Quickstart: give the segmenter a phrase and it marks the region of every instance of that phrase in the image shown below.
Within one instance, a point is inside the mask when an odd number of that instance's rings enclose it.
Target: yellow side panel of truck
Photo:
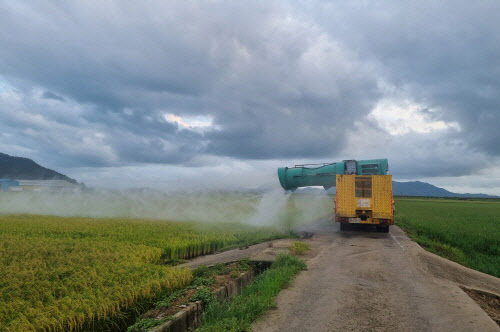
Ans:
[[[372,214],[373,218],[388,219],[392,219],[393,215],[393,211],[392,184],[392,175],[372,175],[372,197],[373,201]]]
[[[343,217],[356,217],[356,199],[354,194],[355,190],[355,175],[348,175],[336,174],[336,215]]]

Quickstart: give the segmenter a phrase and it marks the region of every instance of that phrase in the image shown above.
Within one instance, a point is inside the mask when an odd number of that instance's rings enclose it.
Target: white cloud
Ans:
[[[403,135],[412,132],[423,134],[439,131],[453,130],[460,131],[460,125],[455,121],[446,122],[441,120],[437,120],[433,119],[440,111],[435,109],[430,109],[424,105],[407,100],[396,100],[390,99],[381,99],[367,118],[377,121],[378,125],[392,135]]]
[[[213,119],[209,116],[202,115],[196,116],[178,116],[167,112],[164,116],[165,120],[171,123],[174,123],[178,125],[180,129],[188,129],[192,130],[197,129],[206,129],[213,126]]]

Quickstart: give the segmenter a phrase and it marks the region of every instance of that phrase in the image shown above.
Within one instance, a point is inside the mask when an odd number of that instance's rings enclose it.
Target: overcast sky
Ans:
[[[0,152],[27,157],[94,187],[199,187],[223,189],[277,185],[276,168],[307,162],[331,162],[346,159],[389,158],[390,171],[396,180],[424,180],[457,192],[500,193],[500,1],[418,1],[383,2],[371,1],[238,1],[148,1],[126,2],[100,1],[34,2],[8,1],[0,3]]]

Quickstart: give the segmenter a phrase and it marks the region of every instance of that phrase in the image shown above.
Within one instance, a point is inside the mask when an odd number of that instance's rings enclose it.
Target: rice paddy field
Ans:
[[[483,200],[436,199],[428,198],[396,198],[396,224],[405,230],[411,238],[428,250],[432,252],[466,266],[500,278],[500,200],[489,199]]]
[[[191,272],[187,269],[178,269],[164,264],[165,261],[190,258],[215,251],[230,246],[247,244],[283,236],[282,232],[269,228],[261,228],[240,224],[200,224],[189,222],[175,222],[121,219],[66,218],[30,215],[9,215],[0,217],[0,331],[25,331],[44,330],[59,331],[89,329],[100,321],[111,317],[144,300],[186,285],[191,281]]]
[[[331,197],[312,198],[302,197],[287,198],[277,205],[274,197],[262,197],[239,195],[206,195],[185,197],[137,196],[114,197],[109,195],[68,197],[64,195],[18,195],[0,196],[0,204],[8,214],[0,215],[0,331],[80,331],[110,329],[121,320],[130,320],[157,298],[189,284],[192,278],[190,270],[173,267],[171,263],[231,247],[241,246],[290,235],[289,230],[307,216],[313,219],[329,213],[333,207]],[[58,216],[26,214],[35,212],[64,215]]]
[[[0,206],[5,214],[0,216],[0,331],[64,331],[101,330],[103,326],[111,326],[121,319],[130,319],[157,298],[189,284],[192,278],[191,271],[173,267],[171,263],[231,247],[246,245],[289,235],[290,229],[299,224],[333,213],[334,198],[330,196],[313,197],[305,195],[260,197],[253,195],[172,196],[166,197],[158,195],[117,197],[110,195],[83,195],[75,198],[54,195],[44,196],[0,196]],[[403,228],[411,238],[430,251],[474,269],[500,277],[500,200],[467,200],[420,198],[396,198],[396,224]],[[26,214],[37,211],[44,215]]]

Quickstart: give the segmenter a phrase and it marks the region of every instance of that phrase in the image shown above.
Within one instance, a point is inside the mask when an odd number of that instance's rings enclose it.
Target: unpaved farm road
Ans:
[[[253,325],[253,331],[301,331],[500,331],[498,325],[457,285],[459,284],[496,293],[500,292],[500,279],[489,276],[463,267],[426,252],[410,239],[397,226],[392,226],[389,234],[361,231],[340,232],[338,223],[324,222],[313,227],[316,234],[310,241],[314,250],[307,262],[308,269],[297,276],[292,285],[278,295],[276,309],[270,311]]]

